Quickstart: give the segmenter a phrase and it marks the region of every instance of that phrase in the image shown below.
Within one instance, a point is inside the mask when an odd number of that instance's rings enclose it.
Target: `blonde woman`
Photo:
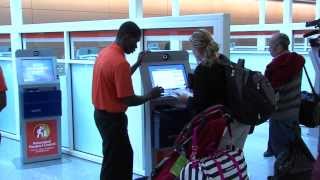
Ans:
[[[199,29],[193,33],[190,39],[191,44],[193,53],[196,58],[198,65],[192,75],[190,75],[190,80],[189,85],[193,92],[193,98],[190,98],[188,104],[190,108],[196,114],[210,106],[217,104],[226,104],[226,86],[224,66],[220,62],[226,57],[218,53],[219,49],[218,44],[214,41],[211,35],[207,30],[203,29]]]
[[[213,105],[221,104],[227,107],[227,89],[225,71],[225,67],[222,63],[230,60],[227,57],[219,53],[219,47],[212,37],[212,35],[207,30],[203,29],[199,29],[192,34],[190,41],[192,45],[192,51],[196,58],[198,65],[193,73],[188,80],[190,80],[189,85],[193,92],[193,97],[188,98],[188,109],[192,112],[191,116],[192,116]],[[246,138],[250,130],[250,126],[245,125],[236,121],[231,123],[232,136],[232,140],[229,135],[226,131],[220,143],[220,148],[224,148],[225,146],[230,144],[234,145],[239,148],[243,149]]]

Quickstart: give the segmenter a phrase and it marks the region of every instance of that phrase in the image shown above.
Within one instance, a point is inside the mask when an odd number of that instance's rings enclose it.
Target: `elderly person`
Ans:
[[[272,86],[279,96],[277,108],[270,118],[268,150],[264,154],[265,157],[280,155],[278,154],[288,149],[290,142],[292,142],[297,135],[294,131],[294,127],[299,128],[299,114],[301,86],[302,71],[305,61],[302,56],[294,52],[290,52],[288,48],[290,41],[287,35],[282,33],[275,33],[271,38],[269,51],[273,58],[266,68],[265,75],[271,83]]]

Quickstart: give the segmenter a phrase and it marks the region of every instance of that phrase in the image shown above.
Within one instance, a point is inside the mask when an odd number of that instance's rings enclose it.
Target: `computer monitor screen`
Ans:
[[[183,64],[169,64],[171,65],[165,64],[167,65],[152,65],[148,67],[149,75],[150,73],[151,79],[152,87],[159,86],[163,87],[166,90],[179,89],[186,88],[187,84],[187,79],[186,72],[185,68]]]
[[[53,60],[51,59],[23,59],[21,63],[22,79],[24,83],[36,83],[47,82],[55,80],[54,73]]]

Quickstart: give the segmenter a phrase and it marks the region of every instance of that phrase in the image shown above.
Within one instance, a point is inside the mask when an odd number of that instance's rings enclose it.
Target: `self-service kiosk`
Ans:
[[[185,107],[177,102],[176,91],[187,91],[188,73],[191,72],[188,60],[189,54],[185,51],[162,51],[158,52],[152,52],[148,53],[144,56],[142,61],[143,63],[140,68],[140,71],[143,84],[143,89],[145,93],[150,91],[153,87],[160,86],[164,88],[164,92],[162,97],[152,100],[144,105],[144,115],[145,153],[144,152],[145,157],[146,173],[150,175],[153,168],[161,158],[162,154],[172,147],[175,139],[184,126],[189,120],[188,113]]]
[[[20,117],[21,158],[23,163],[28,163],[61,158],[61,130],[60,128],[61,124],[60,120],[61,112],[61,93],[59,83],[59,78],[56,69],[56,60],[53,54],[50,50],[18,50],[16,53],[16,67],[17,71],[19,95]]]

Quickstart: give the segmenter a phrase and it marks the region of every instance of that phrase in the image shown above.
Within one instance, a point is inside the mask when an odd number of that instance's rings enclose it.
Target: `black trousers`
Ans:
[[[103,159],[100,176],[100,180],[132,180],[133,162],[133,152],[128,135],[127,130],[127,117],[125,113],[111,113],[104,111],[95,109],[94,113],[94,117],[96,125],[99,131],[102,138]]]

